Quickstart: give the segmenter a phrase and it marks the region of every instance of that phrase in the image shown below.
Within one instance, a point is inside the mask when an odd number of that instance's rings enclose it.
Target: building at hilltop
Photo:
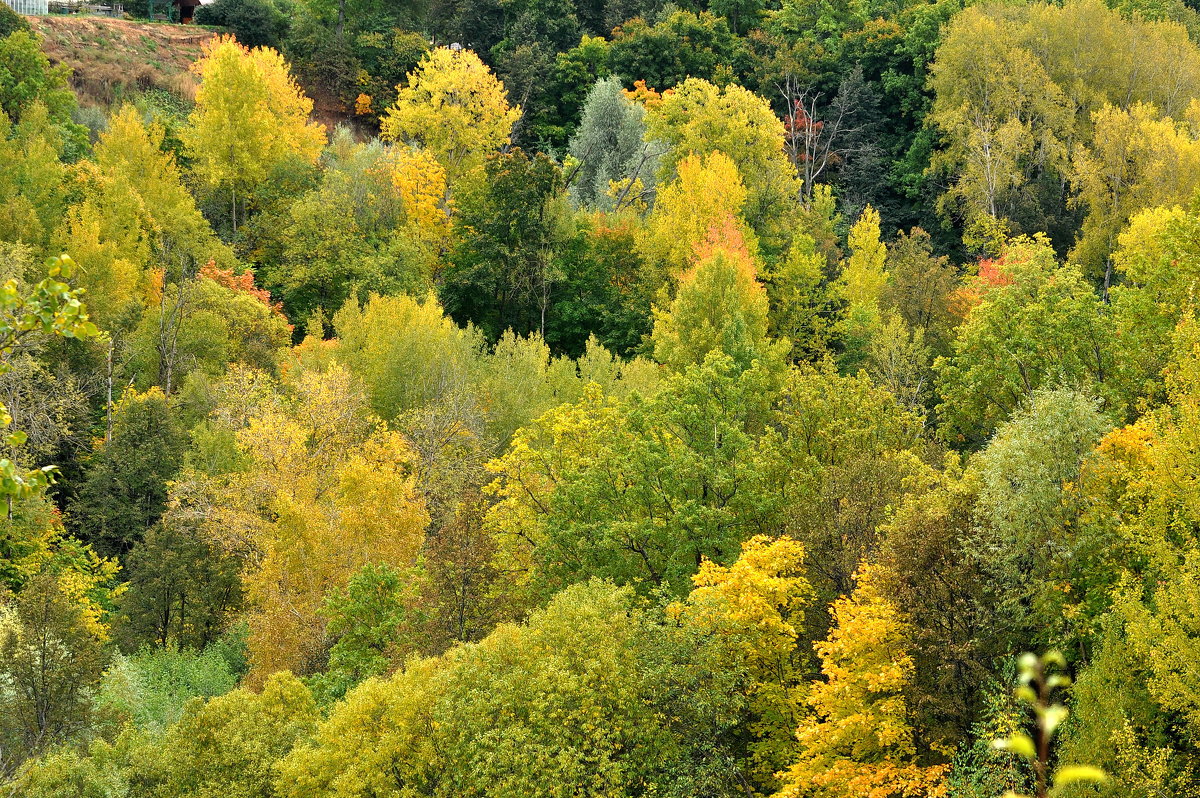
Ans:
[[[0,0],[18,13],[26,15],[44,15],[48,14],[48,4],[47,0]]]

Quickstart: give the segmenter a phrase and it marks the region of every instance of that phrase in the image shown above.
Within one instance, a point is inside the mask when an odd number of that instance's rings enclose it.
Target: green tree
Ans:
[[[0,111],[0,157],[8,167],[0,173],[0,239],[33,247],[37,252],[44,252],[67,207],[67,167],[59,160],[64,151],[60,138],[53,128],[48,109],[41,102],[35,102],[25,113],[20,124],[13,125],[7,114]]]
[[[64,590],[58,578],[47,570],[30,580],[16,598],[8,598],[0,611],[0,671],[8,688],[0,696],[0,707],[3,711],[0,723],[6,743],[0,755],[0,772],[7,776],[27,757],[67,740],[70,736],[87,728],[91,706],[91,691],[98,684],[107,660],[102,643],[85,619],[83,610]]]
[[[542,86],[540,102],[526,110],[523,123],[523,134],[529,141],[546,142],[557,149],[568,145],[574,131],[579,124],[587,97],[597,82],[611,74],[608,65],[609,42],[600,35],[589,35],[585,33],[577,45],[556,55]],[[606,35],[611,31],[597,29],[592,33]]]
[[[1040,388],[1062,386],[1099,394],[1113,413],[1123,412],[1122,399],[1111,387],[1112,361],[1110,322],[1103,305],[1074,265],[1057,266],[1047,241],[1041,238],[1010,243],[1000,260],[982,263],[974,285],[979,297],[960,326],[950,354],[937,359],[934,366],[942,402],[938,407],[944,437],[977,443],[987,436],[1007,417]]]
[[[555,342],[557,348],[574,357],[582,355],[588,348],[592,336],[605,348],[622,357],[630,357],[639,349],[652,324],[652,298],[656,287],[653,270],[649,269],[638,248],[639,220],[626,217],[615,219],[604,215],[579,212],[574,219],[575,235],[565,242],[560,257],[564,263],[573,264],[572,268],[564,268],[553,315],[547,325],[547,338]]]
[[[621,77],[627,86],[639,81],[660,91],[671,88],[691,77],[708,80],[731,77],[727,69],[738,75],[747,57],[745,43],[731,30],[727,20],[706,11],[696,13],[686,10],[674,9],[661,19],[656,20],[633,14],[610,20],[614,27],[608,63],[613,73]]]
[[[1089,664],[1077,676],[1071,692],[1071,717],[1063,729],[1058,755],[1064,765],[1088,765],[1102,768],[1109,778],[1107,782],[1093,787],[1093,794],[1109,797],[1152,798],[1156,793],[1183,794],[1196,788],[1196,778],[1188,763],[1189,748],[1172,732],[1170,714],[1154,700],[1148,687],[1157,678],[1143,657],[1144,651],[1132,648],[1124,632],[1120,616],[1111,618],[1103,640]]]
[[[969,544],[992,594],[990,611],[996,633],[1011,635],[1009,646],[1016,648],[1026,641],[1073,650],[1078,632],[1062,604],[1078,598],[1091,582],[1099,582],[1097,593],[1113,587],[1111,575],[1105,586],[1102,564],[1089,558],[1087,529],[1074,523],[1079,514],[1074,495],[1064,487],[1080,481],[1080,471],[1102,437],[1113,426],[1098,410],[1096,401],[1069,389],[1042,389],[996,431],[986,447],[972,462],[978,473],[978,496],[975,512],[977,528]]]
[[[423,302],[407,296],[376,296],[360,307],[357,303],[348,303],[333,319],[338,338],[338,355],[366,385],[373,408],[381,417],[389,421],[440,403],[447,403],[470,387],[476,361],[484,347],[483,337],[472,327],[461,328],[448,317],[434,297],[426,297]]]
[[[86,130],[71,121],[71,113],[76,107],[76,98],[68,82],[72,70],[65,65],[52,66],[41,49],[39,37],[31,31],[19,29],[0,37],[0,110],[15,123],[20,123],[26,112],[36,104],[45,105],[52,125],[58,130],[63,144],[73,156],[81,155],[86,146]]]
[[[570,188],[571,198],[577,205],[600,210],[614,210],[620,193],[614,196],[616,187],[631,186],[623,202],[630,204],[644,197],[653,196],[658,160],[663,148],[658,143],[645,141],[645,108],[625,97],[619,78],[613,76],[598,80],[591,88],[583,105],[581,122],[570,141],[569,152],[578,163],[573,174]]]
[[[756,470],[766,481],[783,530],[806,546],[808,577],[824,603],[853,590],[853,575],[861,563],[875,557],[879,543],[878,527],[886,520],[889,510],[908,492],[932,477],[921,443],[922,419],[885,389],[874,385],[867,375],[841,376],[828,363],[794,368],[786,376],[778,402],[769,415],[765,433],[758,438],[750,458]]]
[[[174,796],[190,795],[206,798],[229,796],[233,798],[270,798],[278,794],[273,787],[275,765],[299,742],[312,733],[320,714],[304,683],[287,672],[271,676],[260,693],[239,689],[207,701],[195,698],[187,705],[182,716],[153,748],[142,753],[147,761],[137,764],[138,777],[156,794]]]
[[[157,304],[147,309],[128,339],[130,368],[135,378],[135,385],[146,390],[155,387],[172,396],[194,373],[217,376],[234,364],[274,373],[291,337],[291,327],[279,306],[271,302],[269,293],[254,286],[252,273],[246,272],[236,275],[209,262],[195,274],[185,270],[169,276],[163,273],[157,292]]]
[[[956,326],[960,320],[955,309],[955,292],[958,287],[958,271],[946,256],[935,256],[930,235],[920,228],[913,228],[908,234],[902,233],[887,248],[887,281],[882,290],[881,305],[885,310],[897,315],[909,329],[921,331],[924,340],[936,354],[946,354]]]
[[[952,745],[977,738],[963,757],[991,761],[993,752],[988,746],[996,734],[980,738],[975,726],[993,721],[987,710],[993,693],[987,685],[994,676],[994,663],[1004,650],[1003,631],[994,624],[989,583],[982,572],[978,548],[971,543],[977,533],[975,514],[978,489],[978,473],[965,469],[958,455],[948,455],[935,481],[906,495],[881,528],[875,575],[879,590],[894,606],[902,607],[911,624],[911,652],[916,668],[907,694],[915,718],[931,737]]]
[[[1021,731],[1024,719],[1010,688],[1013,678],[1013,666],[1006,663],[1001,683],[993,680],[987,684],[978,712],[978,718],[971,731],[971,741],[957,752],[947,779],[953,795],[960,795],[964,798],[987,798],[1010,791],[1017,794],[1027,791],[1033,786],[1033,773],[1029,763],[1011,750],[998,749],[994,744],[997,739],[1007,738]]]
[[[298,198],[288,207],[285,218],[277,220],[279,251],[274,262],[266,262],[262,271],[264,282],[282,301],[289,317],[303,319],[315,312],[336,313],[357,288],[369,290],[383,288],[378,279],[376,251],[371,247],[349,195],[330,191],[313,191]]]
[[[0,38],[6,37],[11,34],[18,31],[30,31],[31,29],[28,23],[23,16],[17,13],[10,7],[0,9]]]
[[[274,293],[291,319],[307,319],[318,310],[330,317],[352,296],[362,300],[372,292],[421,294],[432,286],[433,273],[450,242],[445,191],[445,173],[429,153],[384,146],[380,141],[356,142],[347,128],[338,128],[324,154],[320,185],[296,198],[276,213],[264,214],[254,225],[254,233],[261,242],[257,273],[263,285]]]
[[[741,369],[748,369],[758,360],[764,368],[780,370],[787,353],[787,344],[768,338],[768,303],[766,293],[755,278],[754,265],[746,253],[719,249],[698,262],[693,273],[682,282],[669,309],[655,309],[655,325],[651,337],[656,359],[679,373],[704,363],[709,353],[715,351],[727,356]]]
[[[458,647],[435,659],[414,661],[386,681],[372,679],[351,692],[319,728],[311,744],[298,749],[281,765],[277,789],[288,798],[318,794],[347,798],[390,793],[448,795],[462,792],[514,797],[562,789],[579,796],[628,795],[648,789],[674,794],[694,794],[689,762],[679,755],[681,744],[648,705],[654,693],[636,666],[642,616],[629,592],[594,580],[563,591],[522,625],[503,625],[478,644]]]
[[[186,648],[201,648],[215,641],[225,630],[242,606],[242,588],[237,560],[213,546],[200,530],[185,520],[169,516],[147,530],[139,541],[133,545],[126,558],[126,571],[129,587],[121,602],[118,638],[126,650],[135,650],[146,644],[161,646],[174,645]]]
[[[745,371],[720,352],[711,352],[703,362],[667,379],[653,396],[619,402],[590,385],[581,401],[554,409],[515,435],[510,451],[488,467],[498,475],[491,489],[500,499],[489,515],[489,525],[498,538],[500,567],[510,573],[518,590],[535,596],[594,575],[649,590],[659,585],[682,593],[691,574],[705,556],[721,564],[733,558],[742,540],[770,529],[771,502],[757,491],[761,466],[752,455],[752,430],[764,421],[779,379],[758,366]]]
[[[769,301],[769,331],[773,336],[790,342],[794,360],[815,361],[827,354],[833,328],[835,308],[824,272],[827,257],[817,249],[816,243],[811,236],[802,233],[794,236],[789,252],[774,264],[766,268],[762,275]]]
[[[421,586],[421,573],[415,569],[406,574],[387,564],[375,565],[367,564],[351,578],[344,590],[336,590],[327,596],[323,611],[329,617],[328,633],[334,641],[329,652],[329,662],[324,672],[313,679],[319,696],[329,699],[339,699],[350,689],[368,677],[384,675],[401,663],[405,657],[420,649],[425,617],[414,601]]]
[[[91,457],[85,481],[80,485],[71,508],[73,521],[81,536],[103,553],[125,555],[161,517],[167,508],[167,483],[179,472],[185,440],[164,394],[156,388],[142,395],[132,391],[124,397],[114,416],[111,436],[101,442]]]
[[[261,47],[279,48],[288,28],[289,20],[271,0],[218,0],[210,4],[198,6],[195,11],[194,21],[198,24],[223,27],[229,30],[243,46],[250,48]]]
[[[509,328],[521,335],[536,332],[544,337],[553,318],[556,293],[565,273],[556,251],[565,243],[572,220],[565,203],[561,170],[548,156],[539,153],[531,157],[518,148],[488,157],[484,171],[485,181],[457,200],[458,210],[454,221],[456,242],[439,287],[440,298],[451,316],[461,323],[475,323],[492,342]]]
[[[236,687],[239,674],[217,644],[200,650],[182,649],[173,644],[160,648],[145,648],[130,656],[116,655],[97,690],[95,699],[97,714],[106,723],[132,724],[136,728],[153,736],[160,735],[181,718],[187,704],[194,698],[206,699],[226,694]]]

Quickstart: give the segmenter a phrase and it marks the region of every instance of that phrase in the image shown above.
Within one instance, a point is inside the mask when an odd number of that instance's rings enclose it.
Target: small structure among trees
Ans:
[[[195,10],[203,4],[202,0],[173,0],[172,4],[177,10],[177,15],[178,21],[182,24],[189,24],[193,22]]]

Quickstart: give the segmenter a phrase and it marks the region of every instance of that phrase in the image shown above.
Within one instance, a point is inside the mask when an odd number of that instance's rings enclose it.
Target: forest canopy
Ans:
[[[24,18],[0,3],[0,796],[39,798],[351,798],[621,796],[808,798],[1160,798],[1200,794],[1200,311],[1200,15],[1186,0],[1041,2],[724,0],[678,5],[650,0],[378,3],[373,0],[217,0],[196,10],[199,56],[172,92],[136,80],[97,99],[47,36],[58,18]],[[150,31],[175,11],[151,3],[101,27]]]

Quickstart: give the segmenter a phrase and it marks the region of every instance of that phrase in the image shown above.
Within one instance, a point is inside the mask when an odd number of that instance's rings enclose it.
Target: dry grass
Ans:
[[[141,23],[103,17],[69,16],[52,16],[31,19],[44,38],[43,47],[51,62],[68,64],[73,70],[72,84],[84,105],[109,105],[140,90],[163,89],[188,99],[194,98],[196,83],[188,68],[200,55],[201,43],[215,34],[203,28],[161,23]]]

